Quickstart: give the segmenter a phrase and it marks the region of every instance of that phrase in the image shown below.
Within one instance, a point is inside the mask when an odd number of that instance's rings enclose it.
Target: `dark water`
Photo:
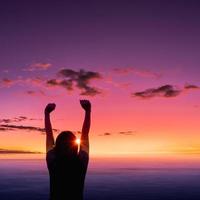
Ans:
[[[185,168],[177,167],[166,167],[138,166],[122,164],[118,165],[114,165],[110,164],[106,165],[102,165],[92,163],[89,168],[86,182],[85,193],[85,200],[200,200],[200,169],[191,167]],[[48,174],[44,160],[0,160],[0,200],[47,200],[49,188],[48,181]]]

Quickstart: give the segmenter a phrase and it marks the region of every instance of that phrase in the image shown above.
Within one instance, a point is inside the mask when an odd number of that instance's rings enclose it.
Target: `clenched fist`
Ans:
[[[45,111],[45,113],[48,114],[52,112],[54,109],[55,111],[56,105],[55,103],[50,103],[46,106]]]
[[[80,103],[82,107],[85,111],[91,111],[91,104],[89,100],[80,100]]]

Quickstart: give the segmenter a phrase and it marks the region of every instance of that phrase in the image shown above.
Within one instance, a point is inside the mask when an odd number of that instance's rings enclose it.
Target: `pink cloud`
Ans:
[[[0,82],[0,87],[10,87],[16,83],[17,81],[16,80],[12,80],[7,78],[3,78]]]
[[[142,69],[131,67],[122,67],[120,68],[114,68],[114,72],[118,74],[123,75],[133,74],[140,77],[156,78],[160,78],[161,76],[161,74],[159,73],[153,72],[149,70]]]
[[[42,62],[40,63],[36,63],[32,64],[26,69],[23,70],[25,71],[32,71],[45,70],[49,69],[52,65],[53,64]]]

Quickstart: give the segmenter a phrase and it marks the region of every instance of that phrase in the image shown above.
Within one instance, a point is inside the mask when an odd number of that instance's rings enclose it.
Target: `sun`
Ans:
[[[80,145],[81,142],[79,138],[77,138],[75,142],[76,142],[76,144]]]

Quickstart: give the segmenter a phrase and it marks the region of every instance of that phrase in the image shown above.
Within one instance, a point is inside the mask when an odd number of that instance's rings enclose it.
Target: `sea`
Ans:
[[[200,200],[200,157],[196,156],[191,159],[188,155],[188,158],[182,157],[163,157],[149,157],[145,158],[137,157],[127,157],[94,157],[90,158],[88,170],[85,183],[84,199],[87,200]],[[10,158],[9,156],[5,158],[0,158],[0,200],[48,200],[49,196],[49,178],[45,160],[44,158],[33,158],[29,159],[27,155],[26,158]]]

